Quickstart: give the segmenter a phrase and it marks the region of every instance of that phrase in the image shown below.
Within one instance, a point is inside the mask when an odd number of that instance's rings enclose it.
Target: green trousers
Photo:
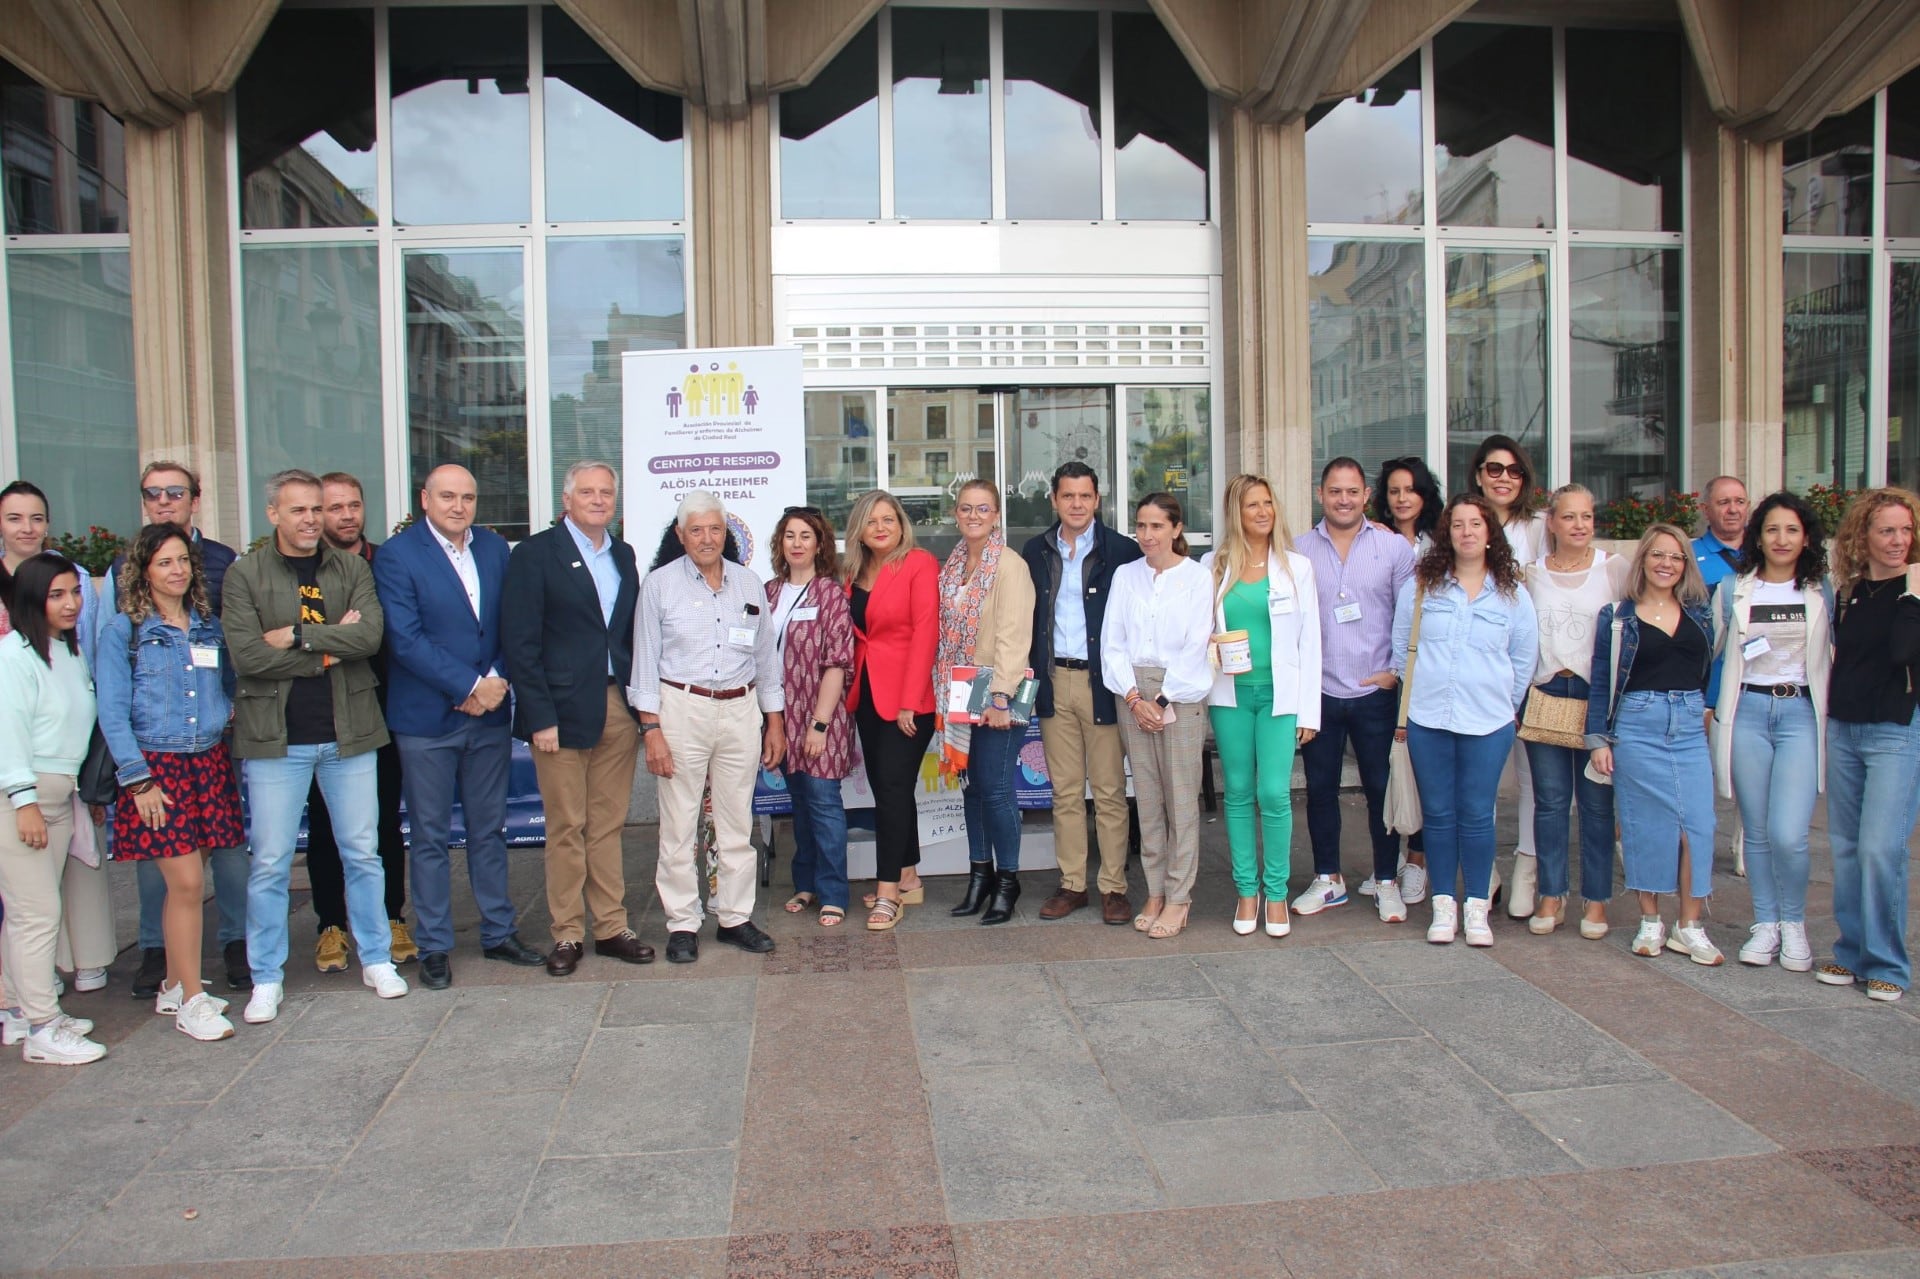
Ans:
[[[1292,828],[1291,777],[1296,745],[1296,716],[1271,714],[1274,693],[1271,684],[1248,685],[1243,681],[1236,684],[1236,706],[1208,708],[1223,774],[1225,817],[1235,884],[1240,897],[1253,897],[1263,889],[1269,900],[1287,900]],[[1267,862],[1262,876],[1255,832],[1256,808]]]

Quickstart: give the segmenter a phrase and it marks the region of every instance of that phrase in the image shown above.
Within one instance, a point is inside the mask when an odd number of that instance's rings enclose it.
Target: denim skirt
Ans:
[[[1634,891],[1669,894],[1678,892],[1679,842],[1684,834],[1690,848],[1690,893],[1698,898],[1710,895],[1715,826],[1714,785],[1702,694],[1693,690],[1677,692],[1631,691],[1620,696],[1615,721],[1614,770],[1615,810],[1621,830],[1626,889]]]

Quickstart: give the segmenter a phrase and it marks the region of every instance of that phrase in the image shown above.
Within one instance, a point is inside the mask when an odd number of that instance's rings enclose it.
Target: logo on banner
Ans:
[[[704,369],[695,362],[678,385],[669,387],[664,397],[669,417],[690,419],[744,414],[751,417],[756,413],[760,398],[758,391],[739,370],[736,362],[729,361],[723,371],[719,362],[712,362]]]

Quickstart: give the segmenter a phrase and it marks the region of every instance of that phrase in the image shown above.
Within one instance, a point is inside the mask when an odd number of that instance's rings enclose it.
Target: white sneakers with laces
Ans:
[[[154,1012],[162,1016],[177,1016],[182,1008],[182,985],[177,982],[170,985],[163,983],[155,997]],[[208,997],[217,1013],[224,1014],[229,1006],[228,1001],[208,993]]]
[[[1749,940],[1739,949],[1737,957],[1742,964],[1759,967],[1770,966],[1781,949],[1781,925],[1770,922],[1756,922],[1750,928]]]
[[[1392,879],[1378,884],[1374,895],[1379,919],[1385,923],[1393,923],[1404,922],[1407,918],[1407,908],[1398,886]]]
[[[1309,916],[1330,908],[1346,904],[1349,898],[1343,882],[1336,881],[1330,875],[1316,875],[1306,890],[1294,899],[1291,905],[1292,912],[1305,916]]]
[[[1490,903],[1486,898],[1467,898],[1463,909],[1462,936],[1467,945],[1475,947],[1491,947],[1494,941],[1489,921]]]
[[[1631,947],[1632,954],[1643,957],[1655,957],[1661,954],[1665,946],[1666,932],[1664,924],[1659,915],[1643,916]]]
[[[1458,920],[1457,899],[1445,894],[1435,894],[1431,900],[1431,921],[1426,936],[1428,942],[1434,944],[1450,944],[1455,940]]]
[[[236,1029],[222,1013],[226,1004],[202,990],[180,1006],[175,1018],[175,1028],[200,1042],[214,1042],[233,1037]]]
[[[409,988],[407,982],[397,974],[395,965],[390,962],[363,966],[363,984],[374,990],[381,999],[393,999],[407,995]]]
[[[108,983],[108,971],[104,966],[95,968],[79,968],[75,970],[75,991],[84,993],[102,990]]]
[[[23,1060],[29,1063],[64,1065],[88,1064],[99,1060],[106,1055],[106,1047],[87,1038],[75,1028],[75,1020],[60,1016],[28,1034],[22,1049]]]
[[[1408,905],[1418,904],[1427,898],[1429,886],[1429,878],[1425,867],[1410,862],[1401,868],[1399,887],[1402,900]]]
[[[1781,922],[1780,929],[1779,963],[1782,968],[1794,972],[1807,972],[1813,968],[1813,958],[1807,936],[1805,922]]]
[[[270,1022],[276,1018],[284,996],[283,983],[256,983],[243,1012],[243,1019],[249,1024],[262,1024]]]
[[[1690,924],[1682,923],[1677,925],[1665,943],[1667,949],[1688,955],[1693,962],[1705,966],[1718,966],[1724,963],[1724,957],[1708,936],[1703,926],[1698,920]]]

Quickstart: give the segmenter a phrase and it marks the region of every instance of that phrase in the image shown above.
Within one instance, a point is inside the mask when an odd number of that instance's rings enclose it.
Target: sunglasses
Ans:
[[[823,516],[822,510],[814,506],[787,506],[782,515],[793,515],[797,514],[814,516],[818,517]]]
[[[1523,481],[1528,479],[1526,469],[1515,463],[1503,463],[1491,461],[1481,463],[1481,470],[1489,478],[1497,479],[1509,476]]]
[[[164,498],[176,501],[182,500],[189,496],[190,490],[187,486],[177,485],[168,486],[145,486],[140,489],[141,496],[148,501],[156,501]]]

